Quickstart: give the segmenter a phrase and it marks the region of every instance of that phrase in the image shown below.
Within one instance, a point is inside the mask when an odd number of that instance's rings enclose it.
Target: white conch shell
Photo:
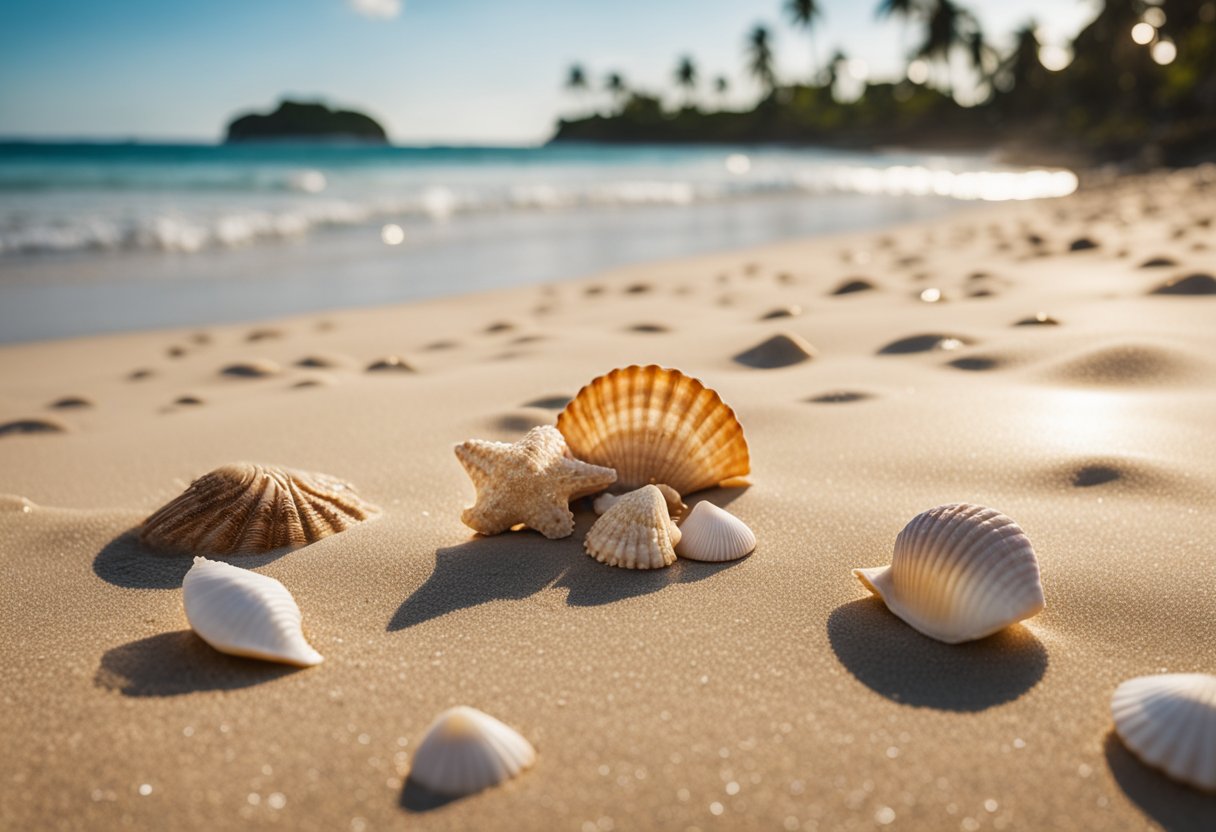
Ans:
[[[467,706],[457,706],[444,711],[430,725],[414,755],[409,778],[420,785],[438,794],[456,797],[470,794],[500,783],[517,775],[534,764],[537,754],[528,740],[508,725],[481,711]]]
[[[951,644],[983,638],[1041,611],[1045,604],[1037,559],[1028,538],[1012,519],[995,510],[971,504],[949,504],[923,512],[908,523],[896,539],[891,566],[852,570],[854,575],[896,615],[925,635]]]
[[[709,562],[724,562],[738,559],[752,552],[756,545],[756,537],[750,528],[742,521],[725,510],[707,501],[702,501],[695,505],[680,527],[682,537],[676,547],[676,553],[681,557],[693,560]]]
[[[664,484],[655,484],[662,493],[667,503],[669,513],[672,519],[678,521],[688,510],[688,506],[684,504],[679,493],[674,489]],[[593,503],[593,509],[597,515],[602,515],[624,495],[605,492],[596,497]]]
[[[1208,791],[1216,791],[1216,676],[1205,674],[1163,674],[1136,678],[1120,683],[1113,696],[1111,706],[1116,731],[1126,746],[1146,763],[1162,770],[1175,779]]]
[[[676,370],[653,366],[619,368],[586,384],[558,416],[557,425],[575,458],[617,470],[617,487],[633,490],[647,484],[665,483],[681,494],[688,494],[745,476],[750,470],[749,450],[742,429],[732,409],[700,381]]]
[[[183,580],[183,601],[187,618],[194,631],[206,642],[220,652],[302,666],[318,665],[324,658],[307,643],[301,628],[301,612],[290,592],[278,580],[222,562],[195,556],[193,565]]]
[[[585,550],[597,560],[608,565],[632,569],[648,569],[667,567],[676,560],[674,546],[681,538],[681,531],[670,518],[664,494],[655,486],[646,485],[617,499],[589,530],[584,541]]]

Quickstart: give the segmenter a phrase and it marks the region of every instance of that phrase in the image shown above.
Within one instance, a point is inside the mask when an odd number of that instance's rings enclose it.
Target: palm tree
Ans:
[[[618,72],[610,72],[605,79],[605,88],[611,95],[615,103],[619,104],[621,100],[627,92],[627,88],[622,74]]]
[[[714,82],[714,87],[719,100],[719,109],[724,109],[726,98],[730,85],[729,79],[723,75],[718,75]]]
[[[685,90],[685,99],[684,105],[687,109],[692,106],[692,97],[695,92],[697,80],[697,73],[693,59],[686,55],[680,59],[674,74],[676,83]]]
[[[826,66],[823,74],[826,88],[830,91],[834,88],[842,70],[846,69],[848,61],[846,54],[841,49],[837,49],[829,60]]]
[[[1000,63],[993,74],[994,86],[1007,100],[1006,107],[1015,111],[1024,108],[1033,110],[1041,104],[1039,96],[1046,81],[1047,73],[1042,64],[1039,55],[1041,45],[1038,40],[1036,24],[1032,19],[1014,33],[1015,47]]]
[[[953,88],[950,64],[951,55],[957,47],[966,46],[979,27],[978,22],[974,15],[951,0],[934,0],[934,4],[928,13],[925,23],[925,39],[917,51],[916,56],[931,63],[936,62],[945,67],[946,93],[952,96]]]
[[[901,17],[900,32],[900,50],[901,54],[907,51],[906,46],[907,31],[909,22],[912,18],[923,13],[923,0],[881,0],[875,11],[875,15],[879,20],[895,16]]]
[[[586,90],[588,86],[587,76],[582,65],[577,63],[570,66],[567,75],[567,79],[565,83],[566,88],[575,92],[581,92]]]
[[[771,94],[775,89],[777,83],[774,68],[774,57],[772,49],[770,31],[763,25],[758,23],[748,35],[748,69],[761,86],[766,96]]]
[[[812,78],[815,74],[817,63],[813,32],[816,21],[823,14],[818,0],[787,0],[785,8],[790,21],[793,26],[804,29],[808,34],[811,46]]]

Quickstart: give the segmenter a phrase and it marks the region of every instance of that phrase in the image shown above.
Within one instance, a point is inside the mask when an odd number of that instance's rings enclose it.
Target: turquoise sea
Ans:
[[[426,148],[275,144],[271,145],[0,143],[0,341],[17,341],[138,328],[231,321],[409,299],[582,276],[618,265],[751,245],[799,236],[863,229],[936,216],[982,200],[1060,196],[1075,189],[1076,178],[1067,171],[1036,171],[1001,166],[988,157],[771,148],[550,146],[529,148]]]

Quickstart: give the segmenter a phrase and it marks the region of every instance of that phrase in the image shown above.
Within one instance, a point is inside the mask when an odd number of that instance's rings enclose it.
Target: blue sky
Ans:
[[[381,120],[397,143],[534,143],[546,139],[558,114],[591,107],[593,96],[578,104],[560,87],[570,62],[583,62],[597,84],[608,71],[619,70],[631,85],[669,90],[676,59],[686,53],[694,57],[704,80],[723,73],[732,81],[732,99],[743,105],[756,93],[743,71],[744,35],[761,22],[774,28],[780,78],[806,77],[810,64],[810,40],[784,23],[783,0],[513,0],[209,0],[205,3],[141,0],[32,0],[0,4],[0,136],[130,138],[214,140],[236,110],[268,108],[283,94],[317,97],[364,110]],[[814,40],[821,60],[838,46],[868,64],[871,76],[891,76],[902,67],[900,23],[874,21],[875,0],[828,0]],[[1004,45],[1013,28],[1034,17],[1050,40],[1064,41],[1097,12],[1095,0],[969,0],[992,38]]]

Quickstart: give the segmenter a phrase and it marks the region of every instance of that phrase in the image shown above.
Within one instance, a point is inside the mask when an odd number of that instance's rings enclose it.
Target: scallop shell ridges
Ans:
[[[1216,676],[1205,674],[1163,674],[1135,678],[1121,683],[1113,695],[1111,707],[1116,730],[1125,745],[1146,763],[1162,770],[1173,778],[1203,790],[1216,792]]]
[[[743,431],[733,410],[700,381],[675,370],[654,366],[634,366],[614,370],[589,382],[558,416],[557,426],[566,439],[574,456],[588,462],[617,469],[618,485],[626,489],[664,482],[683,496],[750,473],[749,451]]]
[[[498,784],[517,775],[534,764],[537,754],[528,740],[508,725],[481,711],[467,706],[457,706],[444,711],[430,725],[414,755],[409,778],[429,790],[438,794],[456,797],[467,795]]]
[[[632,569],[664,568],[676,560],[675,545],[681,540],[681,531],[670,518],[665,497],[656,486],[648,485],[621,496],[595,523],[587,533],[584,543],[586,551],[597,560],[608,565]]]
[[[897,536],[891,566],[852,570],[854,575],[896,615],[922,633],[945,643],[958,643],[983,638],[1040,612],[1045,606],[1037,559],[1028,538],[1012,519],[995,510],[971,504],[951,504],[933,508],[915,517]]]
[[[302,615],[291,593],[278,580],[222,562],[195,556],[193,565],[183,580],[183,602],[187,618],[194,631],[213,648],[224,653],[302,666],[321,664],[323,657],[309,645],[302,632]]]
[[[349,484],[327,475],[249,463],[235,463],[219,467],[193,481],[187,490],[146,519],[139,536],[144,545],[166,551],[217,554],[255,554],[282,548],[298,548],[378,515],[379,509],[361,499]]]
[[[754,534],[745,523],[727,511],[707,501],[702,501],[696,505],[682,523],[681,528],[682,537],[676,548],[676,552],[680,557],[705,562],[725,562],[742,558],[754,550],[757,542]]]

